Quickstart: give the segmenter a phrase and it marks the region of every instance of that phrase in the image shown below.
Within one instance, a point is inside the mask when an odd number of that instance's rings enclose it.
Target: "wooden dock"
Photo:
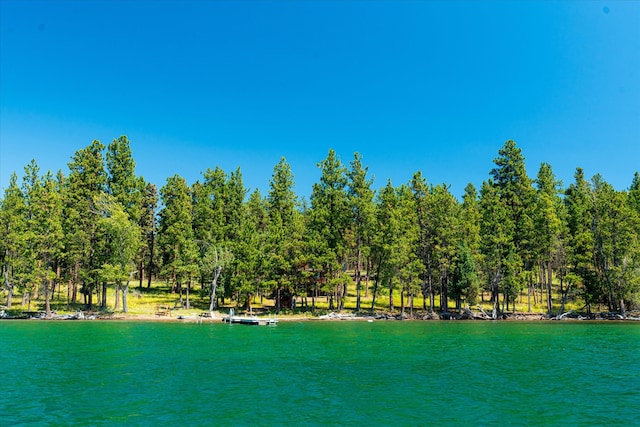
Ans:
[[[256,325],[268,325],[272,326],[277,324],[279,322],[275,317],[261,318],[254,316],[246,317],[248,316],[235,316],[232,308],[229,315],[222,318],[223,322],[231,324]]]

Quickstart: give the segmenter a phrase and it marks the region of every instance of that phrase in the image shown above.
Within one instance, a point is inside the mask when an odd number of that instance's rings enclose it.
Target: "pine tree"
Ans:
[[[433,223],[431,219],[432,214],[431,210],[433,205],[430,201],[430,188],[420,170],[413,175],[411,186],[414,198],[414,205],[416,209],[416,217],[419,235],[418,239],[417,248],[418,256],[423,265],[423,275],[421,283],[421,287],[423,296],[423,309],[426,310],[426,300],[428,295],[429,301],[429,312],[434,313],[434,301],[435,293],[434,286],[435,264],[433,250]]]
[[[593,207],[591,188],[589,182],[585,179],[584,172],[581,168],[577,168],[574,177],[574,182],[566,189],[564,201],[567,213],[568,241],[568,260],[570,276],[569,280],[577,283],[589,314],[593,304],[598,302],[600,292],[593,262],[593,257],[595,245],[592,229]]]
[[[141,244],[139,262],[139,270],[140,288],[142,288],[145,268],[147,273],[147,288],[150,288],[154,269],[155,240],[156,232],[156,212],[158,207],[159,195],[155,184],[147,183],[143,178],[139,178],[139,183],[138,185],[141,190],[141,207],[140,214]]]
[[[379,285],[387,285],[390,294],[389,301],[389,310],[394,311],[393,295],[395,270],[392,260],[392,255],[395,248],[395,240],[399,233],[400,226],[398,222],[400,216],[396,214],[398,207],[398,203],[395,189],[389,179],[387,183],[379,192],[376,207],[376,228],[378,232],[376,236],[374,245],[372,249],[377,259],[377,269],[375,277],[375,284],[373,293],[372,308],[372,312],[374,309]]]
[[[99,240],[96,227],[98,220],[98,212],[94,205],[94,200],[105,192],[106,178],[103,155],[104,145],[95,139],[90,145],[83,149],[76,151],[69,165],[70,172],[65,193],[64,219],[65,249],[69,266],[72,270],[71,275],[74,286],[71,302],[76,302],[76,293],[75,286],[80,280],[85,304],[91,310],[93,302],[93,293],[97,286],[99,278],[96,272],[99,265],[96,258],[96,251]]]
[[[214,170],[206,169],[203,182],[198,181],[191,187],[191,209],[193,236],[198,252],[199,277],[202,284],[211,283],[211,299],[210,303],[211,311],[215,308],[220,283],[218,281],[224,268],[228,267],[228,263],[221,264],[222,258],[226,261],[231,257],[231,251],[225,240],[226,229],[225,210],[226,174],[219,166]],[[224,251],[225,257],[220,256]]]
[[[11,308],[13,295],[24,283],[27,270],[27,261],[25,257],[26,242],[25,238],[26,226],[26,209],[24,196],[17,182],[17,176],[14,172],[10,178],[9,185],[4,192],[4,196],[0,203],[0,260],[2,264],[3,286],[7,291],[6,307]]]
[[[476,303],[478,291],[478,278],[476,270],[475,261],[471,251],[465,242],[460,242],[457,247],[456,256],[452,277],[452,284],[450,288],[450,293],[456,302],[456,309],[461,310],[461,302],[463,298],[471,305]]]
[[[541,283],[545,284],[546,294],[547,315],[552,315],[552,294],[553,264],[563,250],[563,238],[565,234],[564,207],[560,197],[561,189],[561,183],[555,177],[550,164],[542,163],[539,170],[536,181],[537,188],[534,221],[536,231],[533,243],[534,251],[541,274]]]
[[[494,304],[493,317],[496,318],[499,310],[499,295],[502,283],[508,272],[514,269],[507,264],[514,262],[512,256],[515,251],[515,246],[512,237],[515,225],[509,214],[505,201],[501,200],[499,194],[497,186],[490,181],[485,181],[481,188],[479,205],[482,215],[480,229],[481,240],[480,245],[483,258],[483,268],[491,294],[491,300]]]
[[[280,311],[283,307],[283,300],[286,300],[286,305],[291,308],[295,291],[295,284],[297,276],[299,253],[302,235],[299,227],[300,223],[298,217],[300,213],[296,210],[297,198],[294,191],[294,179],[290,167],[284,157],[274,168],[267,200],[268,229],[267,234],[268,262],[268,269],[271,273],[268,278],[276,297],[276,311]]]
[[[367,244],[371,230],[374,212],[374,206],[373,201],[374,193],[371,188],[373,180],[367,178],[368,168],[362,166],[362,157],[359,153],[355,153],[348,172],[348,187],[349,205],[351,213],[351,221],[355,243],[356,271],[355,270],[356,286],[356,311],[360,311],[361,305],[361,281],[362,283],[363,257],[370,251]]]
[[[524,159],[521,149],[517,147],[513,140],[508,140],[498,152],[499,156],[493,160],[497,166],[491,170],[492,184],[496,188],[498,197],[505,209],[505,213],[513,228],[506,230],[509,234],[505,236],[513,246],[504,254],[503,265],[510,267],[501,273],[505,274],[509,272],[510,276],[502,276],[508,280],[503,283],[503,293],[507,307],[510,300],[515,302],[515,297],[523,285],[524,271],[533,269],[533,243],[534,233],[533,220],[534,190],[532,186],[532,180],[527,176]]]
[[[346,188],[347,182],[346,169],[333,149],[329,151],[327,158],[317,164],[321,171],[320,182],[313,185],[311,197],[310,231],[313,235],[312,246],[316,263],[322,266],[323,274],[327,281],[328,289],[331,293],[330,308],[333,308],[333,299],[337,297],[339,304],[338,309],[342,309],[347,288],[346,261],[346,233],[348,228],[349,214]]]
[[[235,282],[234,287],[242,295],[246,295],[247,310],[252,311],[251,300],[253,296],[260,293],[268,271],[266,267],[267,252],[267,230],[268,226],[267,203],[256,188],[251,194],[244,208],[244,218],[235,247],[235,255],[234,260],[236,272],[233,279]]]
[[[191,210],[192,205],[190,191],[185,179],[177,175],[170,177],[160,191],[162,202],[164,206],[159,215],[158,244],[163,263],[163,271],[172,281],[172,291],[179,291],[181,303],[183,296],[183,284],[187,283],[187,309],[189,304],[188,292],[191,279],[197,271],[197,247],[193,232]]]
[[[128,216],[133,221],[138,222],[141,215],[141,186],[135,174],[135,163],[130,146],[130,142],[126,136],[121,136],[110,143],[107,147],[106,156],[106,166],[108,175],[107,186],[109,193],[121,204]]]
[[[595,262],[596,270],[609,310],[620,312],[624,317],[627,303],[638,300],[640,285],[640,275],[637,270],[640,266],[637,227],[638,218],[627,202],[627,194],[616,190],[599,175],[595,175],[592,182],[594,201],[594,213],[592,229],[594,234],[595,250]]]
[[[446,185],[442,184],[430,189],[430,195],[429,199],[431,206],[430,210],[431,214],[430,220],[433,225],[433,253],[437,266],[438,273],[440,280],[440,295],[441,311],[448,312],[449,285],[455,264],[455,259],[457,247],[460,240],[459,213],[459,204]]]

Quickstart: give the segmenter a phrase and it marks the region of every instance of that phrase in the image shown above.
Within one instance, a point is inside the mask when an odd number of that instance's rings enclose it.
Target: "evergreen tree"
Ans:
[[[635,172],[628,194],[628,203],[630,208],[634,211],[640,216],[640,172]]]
[[[225,183],[224,192],[224,203],[223,207],[224,219],[224,245],[235,255],[239,253],[242,243],[241,239],[244,223],[246,217],[244,200],[246,196],[246,189],[245,189],[240,168],[231,173]],[[239,280],[238,273],[238,257],[234,255],[229,278],[229,290],[246,299],[245,303],[250,309],[250,299],[255,290],[250,286],[243,286],[246,282]]]
[[[560,197],[561,189],[561,183],[555,177],[550,164],[542,162],[536,180],[537,189],[534,222],[536,231],[533,243],[535,253],[539,267],[541,281],[546,290],[546,302],[548,316],[552,311],[552,294],[553,264],[563,250],[563,239],[565,235],[564,206]]]
[[[96,250],[99,240],[96,227],[98,222],[98,212],[94,205],[96,198],[105,192],[106,178],[103,155],[104,145],[95,139],[89,146],[76,152],[68,166],[70,171],[65,192],[64,218],[65,248],[69,265],[72,270],[71,275],[74,285],[81,281],[85,305],[92,309],[93,299],[93,293],[97,286],[99,279],[97,273],[98,263]],[[72,302],[76,302],[76,292],[75,287],[72,293]]]
[[[141,215],[141,186],[135,174],[135,163],[130,146],[130,142],[126,136],[121,136],[110,143],[107,147],[106,156],[106,166],[108,175],[107,186],[109,192],[122,206],[130,219],[137,222]]]
[[[156,232],[156,212],[158,207],[159,195],[155,184],[147,183],[143,178],[139,178],[139,187],[141,190],[141,207],[140,214],[141,244],[139,262],[139,271],[140,287],[141,289],[144,278],[144,274],[145,268],[147,273],[147,288],[150,288],[154,269],[155,238]]]
[[[379,282],[386,286],[389,293],[389,308],[392,312],[395,308],[394,291],[399,290],[401,299],[401,310],[404,314],[405,306],[405,296],[409,298],[410,307],[413,307],[413,297],[420,288],[423,267],[416,251],[419,235],[414,197],[411,189],[407,186],[403,185],[396,189],[389,180],[386,186],[379,192],[376,214],[376,225],[379,233],[372,248],[379,263],[377,270],[374,292],[373,309]]]
[[[391,311],[394,309],[393,299],[394,277],[395,272],[393,263],[391,258],[394,248],[394,240],[399,233],[400,226],[398,223],[399,216],[395,213],[398,208],[398,202],[396,196],[396,191],[389,179],[386,186],[381,189],[378,194],[378,200],[376,204],[376,228],[378,231],[372,249],[377,260],[377,269],[375,277],[375,284],[373,292],[372,307],[372,312],[374,309],[379,285],[387,285],[390,292],[389,307]]]
[[[440,297],[441,311],[448,312],[449,285],[453,271],[457,247],[460,240],[459,225],[459,204],[446,185],[442,184],[430,189],[430,195],[429,199],[431,206],[430,210],[432,214],[430,220],[433,230],[432,236],[433,240],[433,252],[434,258],[437,264],[438,273],[440,280]]]
[[[347,182],[346,169],[333,149],[329,151],[327,158],[317,164],[321,171],[320,182],[313,185],[311,197],[310,231],[313,235],[312,240],[312,246],[316,263],[322,266],[323,276],[327,279],[328,291],[332,292],[330,303],[332,310],[334,295],[338,300],[339,304],[338,309],[342,309],[347,286],[346,263],[346,234],[349,218],[348,201],[346,189]]]
[[[238,240],[240,231],[242,230],[243,222],[245,218],[244,203],[247,191],[245,189],[240,168],[238,168],[231,173],[225,183],[223,196],[224,200],[223,208],[224,218],[224,240],[229,245]]]
[[[512,219],[509,215],[505,201],[501,200],[499,194],[497,186],[490,181],[485,181],[481,187],[479,207],[482,214],[480,229],[481,239],[480,243],[485,277],[491,293],[491,300],[494,304],[493,317],[496,318],[499,310],[499,295],[502,282],[507,274],[515,269],[509,264],[514,262],[512,255],[515,251],[515,246],[511,237],[515,226]]]
[[[523,285],[524,271],[533,269],[533,247],[534,229],[533,222],[534,190],[532,186],[532,181],[526,174],[525,162],[521,149],[517,147],[513,140],[508,140],[498,152],[499,156],[494,161],[496,167],[491,170],[492,183],[496,188],[498,197],[505,209],[505,213],[513,227],[505,230],[510,233],[505,237],[513,244],[509,251],[504,254],[508,257],[508,270],[502,271],[513,273],[503,285],[503,290],[507,309],[510,301],[514,301],[516,295]]]
[[[595,250],[595,262],[596,270],[609,310],[620,312],[624,317],[627,304],[638,302],[640,294],[640,258],[637,229],[638,219],[636,212],[632,210],[627,202],[627,193],[617,191],[600,176],[596,175],[592,180],[592,184],[594,199],[594,213],[592,229],[594,234]]]
[[[568,240],[568,260],[570,276],[570,280],[577,283],[588,313],[590,313],[592,304],[597,303],[600,293],[598,289],[599,285],[596,277],[593,259],[595,244],[592,231],[593,213],[593,208],[591,188],[589,182],[585,179],[584,172],[581,168],[577,168],[574,177],[574,182],[569,185],[564,198],[567,214]]]
[[[367,178],[368,168],[362,166],[362,157],[359,153],[355,153],[348,172],[348,187],[349,205],[351,213],[351,220],[355,242],[356,262],[355,281],[356,279],[356,311],[360,311],[361,305],[361,288],[363,263],[363,257],[367,255],[369,251],[367,244],[371,230],[374,212],[374,206],[373,201],[374,193],[371,188],[373,180]]]
[[[416,218],[419,232],[417,247],[418,256],[423,265],[423,275],[421,283],[421,287],[423,296],[423,309],[426,310],[426,300],[428,295],[429,301],[429,312],[434,313],[434,286],[435,264],[433,250],[434,244],[433,237],[434,233],[433,228],[434,224],[431,219],[432,214],[431,210],[433,206],[430,200],[430,189],[420,170],[413,175],[411,186],[414,198],[414,205],[416,209]]]
[[[191,279],[197,270],[197,247],[192,226],[191,207],[191,197],[189,188],[184,179],[178,175],[170,177],[160,191],[163,207],[159,214],[158,246],[162,257],[163,271],[170,279],[172,283],[172,291],[178,291],[180,295],[180,301],[183,302],[182,285],[187,283],[187,309],[189,305],[188,293]]]
[[[11,308],[12,304],[12,299],[14,292],[24,285],[27,271],[27,261],[25,253],[26,242],[25,238],[26,226],[26,209],[24,196],[17,182],[17,176],[14,172],[10,177],[9,185],[4,192],[4,196],[0,203],[0,260],[2,264],[3,286],[7,291],[6,307]]]
[[[401,312],[404,316],[406,307],[405,296],[412,312],[413,310],[413,301],[420,289],[423,266],[417,255],[417,247],[419,236],[419,229],[417,223],[415,203],[411,189],[406,185],[402,185],[396,189],[397,209],[393,213],[396,217],[396,222],[399,227],[398,232],[392,240],[391,261],[395,274],[395,279],[400,290],[401,304]],[[392,302],[392,294],[389,298]]]
[[[267,200],[268,228],[267,237],[268,257],[269,281],[272,285],[276,301],[276,311],[281,311],[284,299],[287,305],[291,309],[293,298],[295,294],[295,282],[297,277],[299,254],[302,236],[298,217],[300,213],[296,210],[297,198],[294,191],[294,180],[290,168],[284,157],[274,168]]]
[[[220,168],[216,166],[215,170],[206,169],[203,182],[198,181],[193,184],[191,191],[193,237],[198,249],[198,264],[200,268],[199,274],[202,284],[211,282],[211,311],[215,308],[220,283],[218,281],[223,269],[228,267],[228,262],[221,263],[221,261],[229,259],[231,255],[231,249],[227,247],[225,239],[226,230],[225,209],[226,173]],[[226,256],[221,256],[224,251]]]
[[[471,251],[465,242],[460,242],[457,247],[456,254],[456,259],[452,276],[452,284],[450,287],[450,296],[456,300],[456,307],[459,311],[462,305],[461,302],[463,297],[469,305],[477,303],[478,285],[478,278],[476,270],[475,261]]]
[[[474,185],[470,183],[465,187],[460,214],[461,218],[460,224],[461,230],[461,238],[465,245],[471,252],[472,255],[476,260],[479,252],[480,238],[480,220],[481,216],[479,211],[478,202],[478,194]]]
[[[235,286],[239,293],[246,296],[247,310],[252,311],[251,297],[261,292],[264,281],[267,275],[266,261],[267,257],[267,230],[268,226],[267,203],[256,188],[251,194],[244,208],[244,217],[235,248],[235,255],[234,259],[236,271],[234,276]]]

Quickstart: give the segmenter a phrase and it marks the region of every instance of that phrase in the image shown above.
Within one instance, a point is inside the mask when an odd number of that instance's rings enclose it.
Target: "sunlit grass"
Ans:
[[[197,315],[209,311],[209,298],[207,290],[197,286],[191,289],[189,297],[190,308],[186,309],[186,293],[183,288],[182,303],[179,294],[171,292],[170,286],[163,281],[153,281],[148,289],[146,284],[140,288],[136,282],[130,286],[127,300],[128,304],[128,315],[139,316],[156,316],[159,306],[170,309],[171,316],[190,315]],[[305,298],[297,296],[295,309],[282,309],[281,313],[291,315],[312,316],[338,310],[339,302],[334,299],[332,308],[329,296],[320,296],[314,299],[309,296]],[[389,289],[380,288],[372,311],[373,293],[373,283],[368,290],[361,289],[360,313],[389,313]],[[82,295],[78,293],[77,304],[68,304],[66,286],[62,286],[53,294],[50,308],[60,314],[86,310]],[[516,298],[515,310],[511,302],[508,312],[521,313],[547,313],[546,301],[538,295],[537,302],[531,296],[531,307],[529,311],[529,300],[525,292]],[[108,286],[107,291],[107,305],[104,309],[100,307],[100,302],[94,293],[92,311],[114,316],[123,315],[122,294],[116,311],[116,294],[114,286]],[[252,297],[251,308],[254,314],[269,314],[275,312],[275,301],[265,295]],[[414,296],[412,302],[405,294],[404,299],[405,313],[412,312],[416,313],[423,312],[423,298],[420,294]],[[348,290],[343,306],[345,311],[355,311],[357,304],[355,283]],[[224,313],[233,308],[239,313],[247,312],[246,308],[229,299],[224,299],[217,310]],[[474,312],[479,306],[489,313],[493,308],[493,303],[489,301],[489,295],[485,292],[484,299],[479,295],[477,303],[470,306]],[[583,309],[583,304],[572,294],[564,308],[565,312],[572,310],[579,311]],[[22,295],[14,295],[12,312],[26,311],[28,306],[20,304]],[[394,291],[393,296],[394,313],[402,309],[402,299],[399,291]],[[30,311],[44,311],[44,302],[41,297],[31,302]],[[555,292],[552,297],[553,303],[553,313],[558,313],[561,307],[561,296]],[[434,299],[434,311],[441,311],[440,297],[436,295]],[[456,312],[455,301],[449,300],[448,311]],[[462,307],[468,306],[468,302],[462,301]],[[428,311],[429,302],[427,298],[426,305]],[[501,296],[501,309],[504,307]]]

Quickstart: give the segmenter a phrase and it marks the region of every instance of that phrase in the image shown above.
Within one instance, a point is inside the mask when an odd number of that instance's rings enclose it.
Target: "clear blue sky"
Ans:
[[[514,139],[523,150],[529,174],[534,178],[541,162],[550,162],[558,178],[570,184],[576,167],[583,167],[588,177],[599,173],[619,190],[629,188],[634,172],[640,170],[640,1],[214,1],[26,1],[0,0],[0,187],[5,189],[14,170],[22,177],[23,167],[34,157],[43,170],[65,171],[72,154],[96,138],[106,144],[122,134],[130,137],[138,174],[161,187],[176,172],[193,184],[205,169],[219,166],[229,173],[240,165],[246,186],[266,193],[274,165],[284,155],[295,173],[296,193],[307,196],[320,175],[317,165],[333,147],[347,165],[358,150],[376,179],[374,188],[383,187],[388,177],[397,185],[407,182],[418,169],[431,183],[449,183],[455,196],[461,196],[467,182],[479,187],[488,177],[498,150],[507,139]]]

